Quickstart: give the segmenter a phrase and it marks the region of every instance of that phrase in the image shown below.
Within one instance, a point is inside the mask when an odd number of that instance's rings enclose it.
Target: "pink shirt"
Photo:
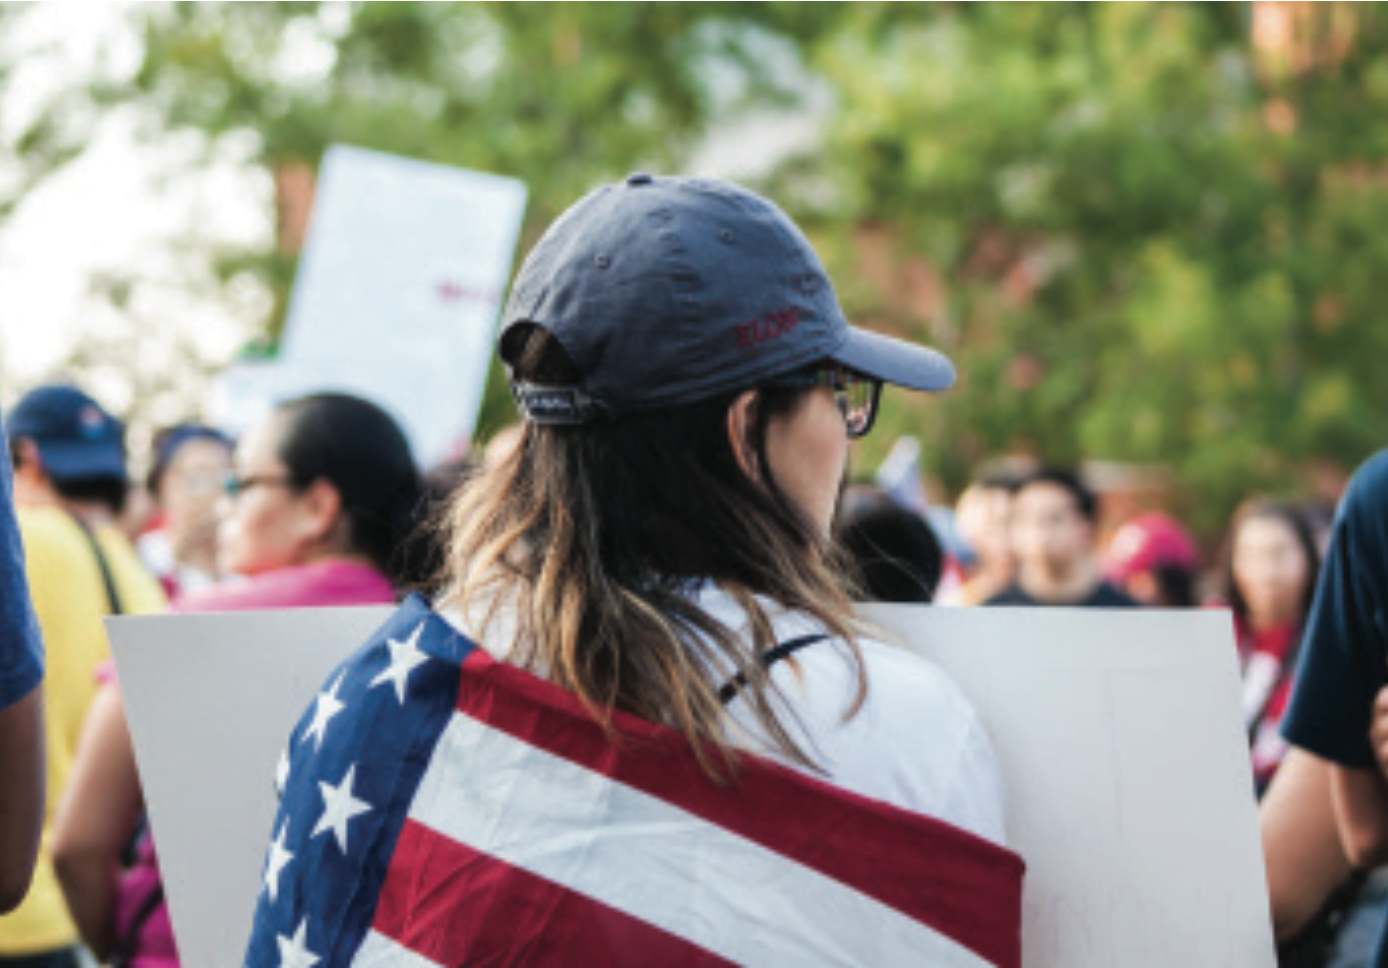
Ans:
[[[232,580],[184,596],[173,603],[172,611],[187,613],[362,605],[392,603],[395,599],[394,591],[385,576],[369,565],[347,561],[324,561],[311,564],[280,569],[241,580]]]

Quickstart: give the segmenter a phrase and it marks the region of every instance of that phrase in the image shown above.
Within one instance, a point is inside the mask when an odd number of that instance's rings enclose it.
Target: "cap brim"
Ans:
[[[948,389],[955,382],[955,369],[950,360],[937,351],[898,339],[849,326],[846,338],[836,349],[825,355],[844,366],[887,383],[919,391],[940,391]]]
[[[113,477],[124,479],[128,473],[123,449],[119,444],[101,444],[36,441],[45,472],[56,481],[78,480]]]

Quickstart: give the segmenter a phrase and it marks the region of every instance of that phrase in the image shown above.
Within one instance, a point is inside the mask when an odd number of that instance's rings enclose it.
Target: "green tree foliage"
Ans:
[[[833,93],[822,149],[786,163],[768,184],[806,224],[826,255],[851,315],[866,323],[925,339],[953,354],[963,375],[959,389],[937,400],[890,395],[878,448],[896,431],[922,433],[934,468],[956,486],[980,458],[1020,446],[1057,461],[1093,457],[1169,464],[1208,530],[1251,488],[1285,489],[1298,463],[1323,456],[1351,465],[1382,442],[1388,382],[1376,377],[1388,334],[1377,318],[1376,281],[1386,276],[1388,52],[1388,18],[1379,4],[1298,5],[1289,43],[1259,52],[1252,4],[1172,3],[1037,3],[185,4],[140,6],[146,57],[128,89],[117,94],[155,107],[161,127],[252,139],[251,160],[267,166],[316,161],[327,144],[340,141],[524,178],[533,189],[526,240],[590,185],[640,167],[676,171],[708,128],[747,106],[795,102],[806,65]],[[249,265],[282,289],[293,264],[262,253]],[[508,406],[498,384],[484,412],[484,428],[502,418]]]
[[[922,313],[858,291],[859,311],[946,345],[961,366],[961,389],[914,413],[893,414],[898,428],[924,420],[953,479],[984,455],[1020,445],[1056,461],[1096,457],[1171,464],[1205,528],[1217,525],[1237,498],[1252,488],[1285,489],[1297,462],[1321,456],[1352,464],[1383,443],[1388,386],[1373,374],[1388,347],[1372,283],[1388,274],[1388,246],[1377,231],[1388,204],[1383,118],[1388,105],[1388,22],[1378,5],[1327,4],[1295,24],[1297,40],[1316,54],[1312,62],[1281,69],[1254,54],[1249,6],[1199,3],[983,4],[958,6],[878,5],[819,46],[815,61],[842,98],[828,154],[845,204],[840,220],[889,226],[900,249],[925,256],[945,279],[946,297]]]
[[[315,166],[327,145],[340,142],[521,178],[531,187],[525,244],[574,199],[597,183],[636,169],[673,170],[714,116],[750,103],[775,103],[791,96],[765,58],[771,32],[747,20],[746,5],[719,3],[376,3],[188,3],[140,6],[145,60],[126,90],[109,93],[154,107],[163,129],[193,129],[213,137],[254,135],[250,159],[271,168],[300,161]],[[281,296],[270,335],[277,331],[295,261],[286,253],[249,253],[225,261],[226,273],[255,272]],[[769,4],[751,14],[779,27],[796,20],[800,32],[833,13],[833,3],[805,18],[784,8],[799,5]],[[499,375],[494,372],[480,427],[483,432],[513,415]]]
[[[250,130],[260,137],[259,158],[271,163],[295,160],[316,163],[326,144],[344,142],[515,175],[533,183],[539,219],[551,218],[564,201],[624,165],[639,161],[668,166],[701,128],[713,97],[702,72],[713,65],[737,69],[740,83],[767,88],[767,80],[735,32],[719,30],[719,4],[609,4],[297,3],[193,3],[145,12],[146,58],[135,87],[158,104],[169,125],[193,127],[214,134]]]

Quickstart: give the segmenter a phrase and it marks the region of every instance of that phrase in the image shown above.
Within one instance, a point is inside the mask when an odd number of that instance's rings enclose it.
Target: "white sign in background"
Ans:
[[[272,364],[233,368],[217,391],[213,416],[241,431],[261,399],[268,404],[314,390],[344,390],[370,398],[390,411],[403,424],[420,464],[426,467],[452,455],[472,433],[483,394],[502,298],[508,281],[526,201],[526,187],[521,181],[340,145],[328,149],[322,162],[307,239],[294,284],[278,359]]]
[[[975,703],[994,741],[1008,792],[1008,841],[1028,862],[1024,904],[1024,963],[1034,968],[1272,968],[1275,958],[1229,618],[1225,612],[1089,611],[868,606],[864,614],[951,673]],[[333,666],[385,620],[387,608],[111,619],[108,623],[183,963],[218,968],[241,964],[275,809],[274,766],[290,730]]]

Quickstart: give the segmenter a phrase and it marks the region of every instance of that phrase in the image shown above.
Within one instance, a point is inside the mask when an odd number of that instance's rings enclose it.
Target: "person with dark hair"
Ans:
[[[283,403],[237,447],[236,472],[226,482],[228,499],[218,538],[221,569],[249,580],[225,584],[188,598],[179,608],[190,611],[228,610],[387,601],[418,577],[398,552],[416,526],[424,488],[407,440],[395,419],[375,404],[346,394],[321,393]]]
[[[861,581],[861,587],[871,600],[901,603],[930,603],[942,576],[944,556],[940,542],[933,530],[920,516],[904,508],[883,491],[875,487],[857,486],[845,490],[835,524],[835,538]]]
[[[982,604],[1011,585],[1015,576],[1015,557],[1012,550],[1010,519],[1014,490],[1019,476],[1017,472],[1001,467],[993,467],[981,472],[959,497],[956,507],[956,526],[960,537],[972,555],[965,565],[966,576],[958,592],[957,601],[945,603],[972,606]]]
[[[65,385],[49,385],[28,392],[12,410],[6,431],[14,465],[14,495],[25,555],[25,566],[34,610],[47,647],[47,675],[44,700],[48,797],[45,818],[45,845],[27,898],[13,913],[0,918],[0,965],[75,966],[77,931],[64,902],[52,860],[52,838],[57,802],[68,780],[85,717],[97,691],[96,671],[109,654],[101,619],[106,615],[152,613],[165,609],[165,597],[115,523],[127,490],[123,426],[81,390]]]
[[[8,448],[0,458],[0,777],[5,778],[0,784],[0,913],[14,909],[26,895],[33,872],[44,818],[44,740],[42,698],[43,645],[30,600],[24,565],[24,553],[14,512]]]
[[[430,595],[438,591],[439,582],[443,581],[447,563],[446,549],[439,535],[447,528],[448,511],[457,492],[479,469],[479,459],[473,454],[449,458],[429,469],[422,477],[423,494],[417,515],[418,523],[397,553],[401,560],[408,563],[407,570],[414,578],[400,589]]]
[[[217,502],[223,492],[223,483],[232,470],[233,441],[217,429],[199,424],[185,423],[163,429],[154,436],[154,459],[147,478],[147,490],[153,499],[161,524],[141,536],[136,545],[143,561],[159,579],[170,599],[214,585],[220,576],[217,561]]]
[[[324,392],[284,403],[237,448],[235,473],[224,481],[228,496],[219,546],[223,570],[246,577],[184,596],[175,605],[176,611],[189,612],[379,604],[395,601],[397,584],[407,584],[417,577],[402,570],[410,564],[398,552],[413,529],[422,498],[421,481],[406,438],[394,419],[374,404],[349,395]],[[106,686],[94,703],[56,826],[55,849],[63,888],[86,945],[100,958],[116,956],[136,968],[175,968],[178,964],[153,842],[142,820],[144,808],[119,689],[107,669]],[[135,863],[119,877],[119,858],[135,841]]]
[[[1305,622],[1311,608],[1321,561],[1309,523],[1294,505],[1256,496],[1241,503],[1231,519],[1220,564],[1220,595],[1232,612],[1242,665],[1244,715],[1253,757],[1255,785],[1260,797],[1288,748],[1279,728],[1291,691]]]
[[[1020,859],[1004,849],[1000,781],[989,741],[970,703],[934,664],[861,633],[832,549],[831,525],[851,441],[872,429],[883,383],[940,391],[953,381],[952,365],[935,352],[850,327],[814,251],[794,224],[770,202],[727,182],[636,175],[584,197],[549,229],[522,266],[504,315],[498,350],[526,424],[519,438],[463,487],[453,508],[447,585],[435,608],[415,597],[336,671],[291,735],[283,791],[246,964],[406,964],[418,951],[443,964],[827,963],[857,949],[878,966],[976,960],[1015,968],[1020,962]]]
[[[1124,523],[1115,531],[1103,556],[1105,577],[1143,605],[1166,608],[1190,608],[1199,605],[1196,586],[1200,568],[1200,552],[1195,540],[1179,522],[1162,512],[1145,512]]]
[[[1103,579],[1101,563],[1096,548],[1098,499],[1075,473],[1060,467],[1042,466],[1021,477],[1014,488],[1010,521],[1012,548],[1016,563],[1016,577],[1011,585],[983,603],[992,606],[1136,607],[1136,600]]]

